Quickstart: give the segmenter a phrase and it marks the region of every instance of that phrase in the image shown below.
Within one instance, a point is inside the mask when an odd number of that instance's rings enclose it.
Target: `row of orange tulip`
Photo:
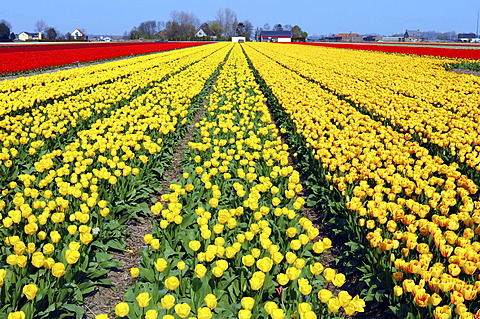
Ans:
[[[458,156],[459,161],[480,172],[480,109],[477,102],[480,98],[480,81],[474,76],[459,75],[445,70],[443,66],[451,60],[428,57],[404,56],[380,53],[312,47],[288,46],[288,50],[283,50],[281,46],[266,47],[265,53],[296,72],[313,80],[330,90],[383,119],[388,119],[391,125],[399,127],[408,136],[416,134],[422,142],[432,143],[440,148],[449,148],[451,154]]]
[[[451,305],[462,318],[473,318],[473,313],[479,309],[475,305],[476,295],[480,288],[480,281],[471,275],[477,275],[480,264],[480,244],[475,239],[480,230],[476,225],[480,220],[480,203],[473,201],[472,194],[478,193],[478,186],[458,171],[456,163],[445,163],[437,157],[431,156],[428,150],[409,140],[408,134],[402,134],[360,113],[353,107],[333,94],[290,70],[298,66],[299,62],[285,58],[285,53],[273,51],[286,47],[250,44],[244,47],[254,66],[296,125],[297,133],[302,134],[321,165],[311,170],[320,170],[326,181],[332,181],[337,189],[345,196],[346,206],[354,216],[373,249],[393,260],[385,265],[388,272],[393,265],[398,271],[393,278],[401,284],[394,290],[399,294],[401,290],[413,294],[415,301],[419,307],[434,306],[436,314],[446,310],[440,304]],[[304,59],[300,51],[296,60]],[[315,68],[309,69],[313,73]]]

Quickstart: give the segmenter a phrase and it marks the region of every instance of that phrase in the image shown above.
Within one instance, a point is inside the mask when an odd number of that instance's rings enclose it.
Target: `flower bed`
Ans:
[[[125,43],[81,44],[55,45],[5,46],[7,47],[0,47],[0,75],[19,72],[56,67],[63,65],[102,60],[115,58],[176,49],[206,44],[208,42],[177,42],[173,43]]]

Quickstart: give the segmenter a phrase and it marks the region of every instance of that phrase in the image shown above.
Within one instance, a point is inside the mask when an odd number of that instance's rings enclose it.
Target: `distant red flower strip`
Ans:
[[[160,51],[164,51],[206,44],[206,42],[180,42],[168,43],[111,43],[89,44],[40,45],[10,46],[0,47],[0,74],[5,74],[52,67],[76,63],[77,62],[85,62],[108,59],[125,56],[135,55]]]
[[[339,43],[300,43],[302,44],[329,47],[351,49],[371,51],[375,51],[397,53],[421,55],[425,55],[442,57],[453,58],[476,59],[480,59],[480,49],[435,48],[436,47],[408,46],[398,46],[388,45],[384,46],[380,45],[356,44]]]

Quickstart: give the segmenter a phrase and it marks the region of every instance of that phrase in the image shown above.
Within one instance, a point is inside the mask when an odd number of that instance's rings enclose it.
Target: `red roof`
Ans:
[[[333,37],[338,37],[353,36],[359,36],[359,34],[353,33],[341,33],[336,35]]]

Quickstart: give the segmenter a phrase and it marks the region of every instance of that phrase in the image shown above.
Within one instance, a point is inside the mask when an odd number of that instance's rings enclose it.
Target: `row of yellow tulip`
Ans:
[[[10,183],[11,191],[3,192],[0,202],[2,226],[0,232],[5,244],[0,249],[0,257],[6,264],[0,272],[0,308],[11,316],[24,315],[28,318],[35,318],[61,312],[69,313],[81,311],[81,307],[74,304],[81,302],[83,293],[91,291],[94,281],[106,273],[106,268],[116,265],[105,251],[110,246],[111,234],[118,228],[110,212],[118,210],[115,204],[133,189],[139,191],[142,184],[148,183],[147,178],[153,174],[151,170],[165,164],[166,153],[162,150],[173,144],[192,107],[193,98],[203,90],[205,82],[216,69],[229,50],[226,45],[219,44],[206,47],[208,58],[170,77],[136,98],[128,104],[111,113],[110,117],[98,119],[89,129],[79,131],[75,141],[43,155],[40,160],[34,163],[34,172],[20,174],[17,180]]]
[[[159,70],[163,64],[176,61],[181,63],[181,60],[191,54],[208,50],[203,45],[186,50],[180,50],[168,51],[150,55],[135,57],[130,59],[115,61],[107,63],[60,71],[28,77],[22,77],[9,81],[4,81],[0,82],[0,116],[3,116],[11,112],[31,108],[40,102],[47,102],[52,100],[61,99],[78,91],[84,90],[88,88],[99,84],[106,83],[134,75],[140,75],[147,70],[154,69]],[[150,78],[144,78],[143,81],[151,82]],[[154,76],[153,79],[157,80],[159,78]]]
[[[20,115],[12,116],[5,115],[0,121],[0,139],[3,143],[3,147],[0,153],[0,170],[2,174],[0,178],[0,187],[5,188],[7,184],[16,178],[15,173],[20,168],[29,169],[29,165],[38,160],[39,156],[47,152],[54,147],[75,139],[77,131],[88,127],[99,118],[108,117],[110,113],[127,103],[152,85],[192,64],[204,59],[211,51],[201,47],[188,50],[178,50],[176,54],[170,53],[166,58],[159,54],[161,58],[142,63],[135,63],[128,66],[124,66],[123,69],[133,68],[137,70],[143,67],[144,71],[132,73],[129,77],[122,78],[107,84],[99,85],[73,96],[69,96],[60,101],[31,109]],[[113,80],[117,77],[113,73],[111,79]]]
[[[403,282],[404,291],[414,294],[414,299],[419,307],[435,306],[435,313],[445,312],[451,302],[462,318],[471,318],[478,309],[475,305],[476,295],[480,288],[480,281],[471,275],[478,274],[480,244],[476,239],[480,230],[476,225],[480,222],[480,203],[473,201],[471,195],[478,192],[478,186],[459,172],[456,163],[445,164],[442,160],[429,154],[428,150],[408,140],[409,135],[399,133],[360,113],[353,107],[322,88],[277,63],[287,64],[283,53],[272,54],[272,47],[261,44],[248,44],[245,49],[253,64],[295,124],[299,134],[303,135],[321,165],[313,170],[319,170],[325,180],[334,182],[338,190],[345,196],[347,208],[356,212],[354,216],[373,249],[390,254],[379,254],[392,258],[392,264],[387,260],[385,266],[387,272],[394,266],[398,269],[394,279]],[[400,293],[400,285],[395,290]],[[447,307],[440,307],[441,302]]]
[[[304,46],[288,46],[288,50],[281,46],[265,47],[264,53],[293,70],[319,83],[323,86],[375,115],[389,120],[392,125],[397,126],[409,136],[415,134],[425,142],[433,143],[441,148],[450,148],[450,152],[471,167],[480,172],[480,109],[477,102],[480,98],[480,80],[473,76],[460,75],[446,71],[442,66],[451,60],[427,57],[401,56],[389,54]]]
[[[364,301],[357,296],[353,297],[343,290],[335,296],[324,287],[328,282],[340,288],[346,280],[345,276],[330,268],[324,268],[317,256],[332,245],[330,239],[317,239],[319,232],[308,219],[299,215],[304,200],[296,194],[302,191],[299,173],[289,165],[287,144],[282,143],[277,129],[271,118],[263,96],[238,43],[222,69],[207,103],[204,116],[197,125],[199,129],[187,151],[188,160],[179,181],[170,185],[170,192],[161,196],[161,200],[150,209],[159,219],[153,233],[145,236],[144,240],[149,246],[144,252],[141,267],[131,269],[132,276],[138,277],[135,287],[127,293],[126,300],[115,307],[116,316],[132,318],[242,318],[328,318],[342,307],[349,316],[358,311],[363,311]],[[105,313],[96,318],[108,318]]]

